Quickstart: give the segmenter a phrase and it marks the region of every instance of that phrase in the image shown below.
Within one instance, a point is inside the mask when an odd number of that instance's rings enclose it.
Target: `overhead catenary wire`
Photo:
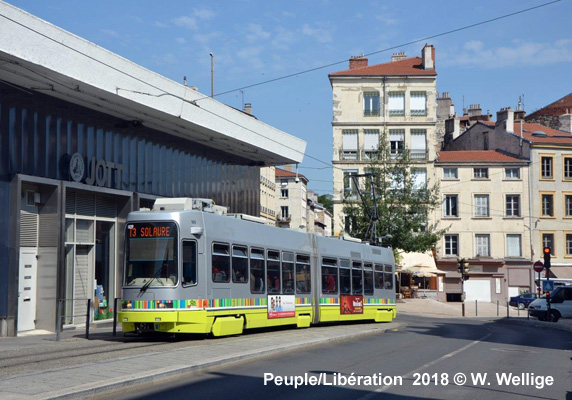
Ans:
[[[0,13],[0,17],[10,21],[43,37],[91,60],[150,87],[162,93],[154,96],[158,97],[168,95],[177,98],[182,101],[197,106],[196,102],[211,97],[207,96],[191,101],[186,99],[178,95],[169,92],[131,74],[85,53],[47,35],[33,28],[11,18],[4,14]],[[413,44],[425,41],[447,35],[490,23],[544,7],[563,1],[561,0],[555,0],[485,20],[421,38],[364,54],[364,56],[369,56],[385,52]],[[320,66],[275,78],[223,92],[214,94],[215,97],[229,93],[267,84],[323,69],[348,62],[348,58],[340,61],[325,64]],[[290,147],[284,146],[287,148],[334,169],[343,170],[343,169],[332,164]],[[260,135],[260,134],[220,115],[201,108],[202,110],[236,125],[253,133]],[[139,92],[143,95],[152,95],[147,93]]]

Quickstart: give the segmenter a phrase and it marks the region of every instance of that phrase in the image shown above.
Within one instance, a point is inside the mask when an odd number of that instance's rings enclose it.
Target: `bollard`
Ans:
[[[475,303],[475,315],[478,316],[478,301],[476,298]]]
[[[531,319],[530,318],[530,315],[528,307],[527,308],[527,320]]]
[[[63,300],[59,298],[58,303],[57,314],[56,319],[57,317],[56,326],[56,341],[60,341],[60,335],[62,327],[62,310]]]
[[[517,316],[520,317],[520,309],[517,305]]]
[[[90,318],[91,299],[88,299],[87,304],[86,323],[86,329],[85,338],[88,339],[89,339]]]
[[[509,315],[509,302],[506,302],[507,314],[507,318],[511,317]]]
[[[497,300],[497,316],[499,316],[499,300]]]
[[[114,300],[114,304],[113,321],[113,336],[116,336],[117,318],[117,305],[119,298],[115,298]]]

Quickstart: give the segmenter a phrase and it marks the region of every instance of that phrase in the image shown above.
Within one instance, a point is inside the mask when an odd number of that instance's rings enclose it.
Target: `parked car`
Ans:
[[[556,322],[561,318],[572,318],[572,286],[560,286],[555,288],[553,292],[549,295],[550,301],[550,314],[548,311],[546,298],[537,299],[529,304],[529,309],[530,315],[537,318],[542,321],[548,320],[552,322]]]
[[[528,307],[530,303],[532,303],[536,298],[537,300],[537,295],[534,293],[528,292],[524,292],[526,293],[523,293],[518,296],[510,297],[509,304],[511,306],[518,307],[518,309],[522,310]]]

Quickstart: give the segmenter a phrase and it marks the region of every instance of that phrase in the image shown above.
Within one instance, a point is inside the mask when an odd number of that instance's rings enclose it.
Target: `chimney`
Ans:
[[[406,53],[403,51],[398,52],[400,53],[394,53],[391,60],[392,62],[399,61],[406,59],[407,57]]]
[[[251,103],[245,103],[243,107],[243,111],[248,114],[251,115],[252,115],[252,107]]]
[[[514,120],[517,121],[523,121],[526,114],[526,113],[523,108],[523,105],[522,96],[520,96],[516,111],[514,113]]]
[[[432,45],[426,44],[422,50],[422,65],[423,69],[428,70],[435,69],[435,50],[433,46]]]
[[[507,133],[514,133],[514,111],[509,106],[505,108],[501,108],[501,110],[497,112],[497,116],[496,127],[502,130]]]
[[[567,113],[560,116],[559,117],[559,128],[560,130],[568,133],[572,133],[572,114],[568,113],[567,109]]]
[[[349,69],[351,70],[359,68],[363,68],[368,66],[368,59],[362,55],[360,56],[352,56],[349,61]]]
[[[468,112],[469,118],[476,116],[481,116],[482,114],[482,110],[480,106],[480,104],[471,104]]]
[[[454,115],[454,106],[452,100],[449,96],[449,92],[443,92],[441,96],[437,98],[437,115],[438,119],[443,120],[447,119]]]
[[[454,117],[447,119],[445,122],[445,136],[446,136],[450,135],[451,139],[452,140],[456,139],[460,134],[460,125],[459,118],[455,117]]]

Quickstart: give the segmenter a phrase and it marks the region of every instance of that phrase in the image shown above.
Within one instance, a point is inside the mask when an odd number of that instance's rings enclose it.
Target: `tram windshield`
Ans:
[[[126,231],[126,263],[124,285],[146,288],[151,287],[174,286],[178,283],[177,232],[177,225],[172,222],[146,222],[144,223],[128,223]]]

